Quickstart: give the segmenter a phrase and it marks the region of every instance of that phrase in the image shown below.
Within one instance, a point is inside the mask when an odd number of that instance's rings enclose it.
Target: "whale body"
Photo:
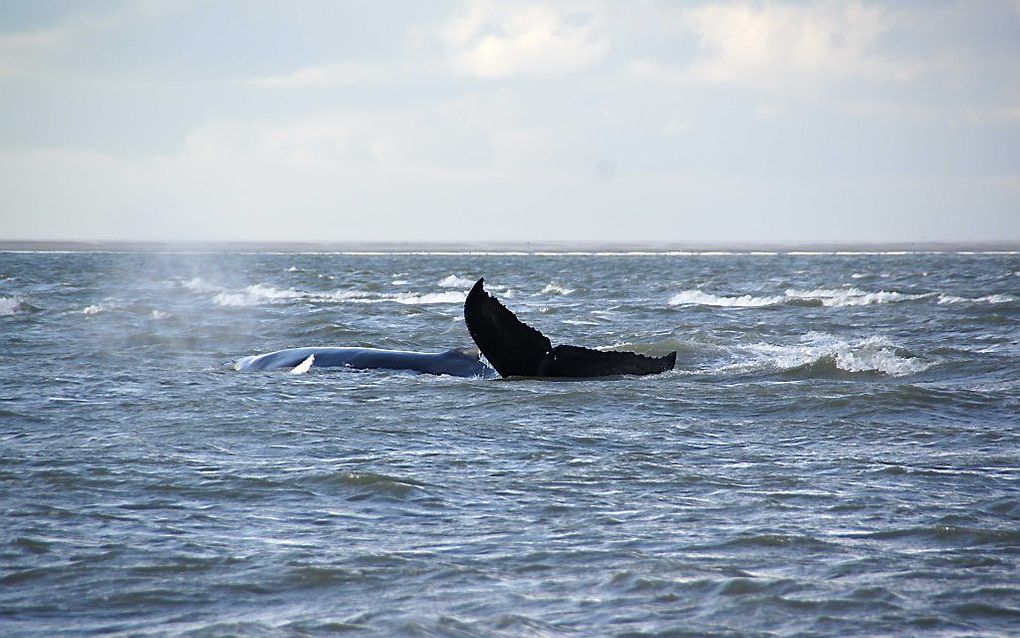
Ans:
[[[406,370],[438,375],[448,375],[461,377],[492,376],[495,372],[480,361],[478,350],[470,348],[457,348],[437,353],[349,347],[298,347],[252,356],[243,357],[233,364],[234,369],[240,371],[252,371],[294,369],[306,362],[311,357],[310,367],[345,367],[355,369],[377,369]]]

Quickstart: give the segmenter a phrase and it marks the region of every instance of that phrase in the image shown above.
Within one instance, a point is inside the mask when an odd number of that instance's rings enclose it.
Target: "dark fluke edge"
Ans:
[[[662,357],[654,358],[630,352],[602,351],[569,345],[553,346],[548,338],[536,329],[522,322],[508,309],[484,290],[482,277],[474,285],[465,301],[464,314],[469,333],[485,357],[501,376],[562,377],[594,377],[616,375],[637,375],[658,374],[674,368],[677,352]]]

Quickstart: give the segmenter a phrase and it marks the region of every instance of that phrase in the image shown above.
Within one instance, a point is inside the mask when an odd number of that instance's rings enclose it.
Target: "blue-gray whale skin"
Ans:
[[[457,348],[438,353],[434,353],[351,347],[300,347],[245,357],[237,361],[232,367],[239,371],[257,371],[295,368],[310,356],[315,357],[311,367],[347,367],[355,369],[377,369],[406,370],[438,375],[448,375],[461,377],[492,376],[496,373],[480,361],[478,351],[471,348]]]

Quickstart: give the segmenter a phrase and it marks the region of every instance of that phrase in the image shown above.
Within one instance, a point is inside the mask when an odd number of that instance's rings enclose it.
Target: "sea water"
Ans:
[[[209,636],[683,636],[1018,635],[1020,625],[1020,256],[1011,254],[903,253],[430,254],[426,250],[400,254],[0,252],[0,636],[168,635]],[[308,374],[234,372],[228,365],[241,356],[296,346],[357,346],[432,351],[472,345],[461,315],[465,293],[483,275],[489,291],[554,342],[678,356],[676,370],[659,376],[567,381],[441,377],[386,370],[311,369]]]

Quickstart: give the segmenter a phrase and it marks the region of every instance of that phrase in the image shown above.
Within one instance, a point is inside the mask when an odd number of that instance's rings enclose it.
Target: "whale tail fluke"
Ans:
[[[483,289],[483,277],[474,284],[465,302],[464,313],[468,330],[481,352],[501,376],[570,377],[592,377],[618,375],[636,375],[657,374],[671,369],[675,366],[676,352],[656,358],[630,352],[602,351],[568,345],[560,345],[553,348],[549,339],[539,331],[522,322],[508,309]]]
[[[552,348],[551,343],[547,337],[537,330],[520,321],[513,313],[485,291],[483,286],[484,278],[480,278],[474,285],[468,295],[464,307],[465,321],[469,332],[482,354],[501,376],[538,376],[539,366],[545,356]]]
[[[620,351],[603,351],[569,345],[558,345],[547,355],[543,364],[542,376],[571,377],[592,377],[618,375],[640,375],[657,374],[673,369],[677,353],[675,351],[662,357],[651,357],[632,352]]]

